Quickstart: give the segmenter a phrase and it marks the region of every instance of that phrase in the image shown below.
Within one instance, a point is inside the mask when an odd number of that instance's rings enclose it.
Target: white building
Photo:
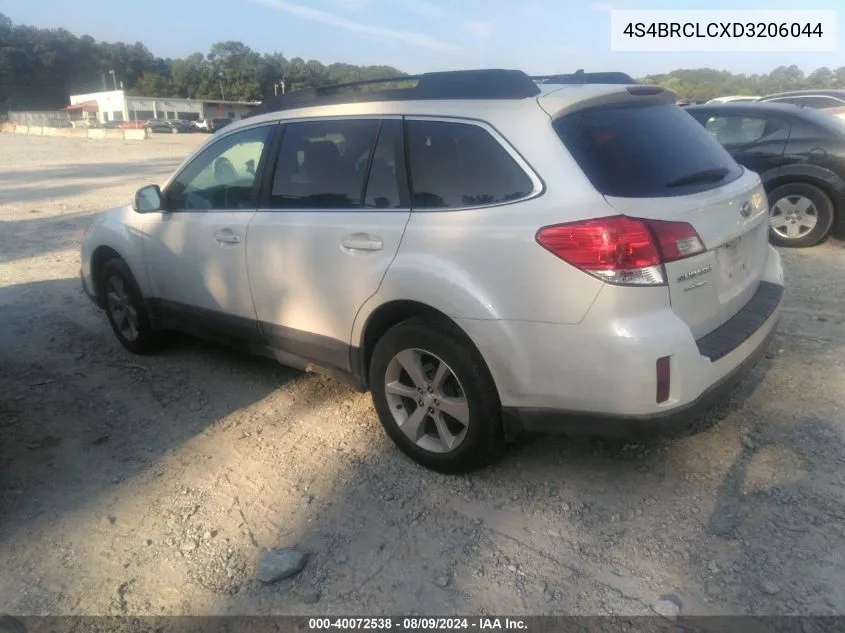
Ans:
[[[124,90],[108,91],[70,96],[70,105],[67,109],[72,111],[77,110],[104,123],[108,121],[127,121],[144,120],[160,118],[194,120],[204,118],[229,118],[235,120],[243,117],[260,102],[238,102],[234,101],[144,97],[127,95]]]

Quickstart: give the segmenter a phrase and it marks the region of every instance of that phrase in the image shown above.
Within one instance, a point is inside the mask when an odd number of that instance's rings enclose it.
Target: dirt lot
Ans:
[[[78,278],[78,243],[98,209],[125,203],[140,184],[162,180],[203,137],[158,137],[146,142],[52,139],[2,134],[0,138],[0,572],[0,612],[19,614],[503,614],[640,614],[665,593],[681,598],[684,613],[845,614],[845,295],[842,291],[845,243],[834,240],[810,250],[784,252],[789,285],[786,312],[769,355],[735,394],[724,422],[696,437],[639,444],[544,438],[521,443],[501,465],[469,477],[449,479],[412,465],[385,438],[367,396],[350,393],[337,383],[187,340],[153,358],[134,358],[120,348],[102,315],[83,297]],[[305,570],[294,579],[264,586],[253,579],[260,549],[296,545],[312,553]]]

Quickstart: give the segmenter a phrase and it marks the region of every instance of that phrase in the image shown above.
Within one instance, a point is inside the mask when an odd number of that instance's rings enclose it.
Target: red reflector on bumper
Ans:
[[[670,392],[670,357],[663,357],[657,360],[656,367],[656,402],[661,403],[668,400]]]

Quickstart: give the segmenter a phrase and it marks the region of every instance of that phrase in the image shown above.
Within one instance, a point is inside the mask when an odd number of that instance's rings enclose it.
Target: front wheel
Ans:
[[[834,221],[834,207],[829,197],[819,187],[806,183],[790,183],[776,188],[769,194],[770,216],[770,239],[775,244],[788,247],[809,247],[821,242],[829,233]]]
[[[497,461],[503,454],[505,447],[500,403],[494,382],[485,363],[470,341],[451,324],[423,319],[412,319],[391,328],[376,345],[370,367],[370,384],[374,405],[385,431],[403,452],[416,462],[435,471],[453,474],[471,472]]]
[[[129,268],[122,259],[116,258],[106,263],[103,267],[100,279],[108,321],[114,333],[123,347],[134,354],[144,354],[154,351],[160,347],[162,340],[161,333],[153,329],[146,303]]]

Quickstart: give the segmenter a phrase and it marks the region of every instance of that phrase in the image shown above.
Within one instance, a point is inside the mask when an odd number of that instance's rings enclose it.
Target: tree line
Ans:
[[[833,70],[824,66],[807,75],[795,65],[778,67],[768,74],[734,74],[729,72],[705,68],[700,69],[676,70],[666,74],[649,75],[640,79],[641,83],[660,85],[676,92],[681,99],[705,100],[721,96],[738,95],[759,96],[786,91],[806,89],[845,89],[845,65]]]
[[[315,60],[287,59],[280,53],[261,54],[236,41],[218,42],[206,54],[197,52],[184,58],[174,59],[157,57],[141,43],[130,44],[98,42],[88,35],[76,36],[64,29],[42,29],[16,24],[0,13],[0,114],[9,110],[47,110],[67,106],[68,95],[99,91],[123,86],[131,95],[251,101],[272,96],[283,79],[287,91],[366,79],[401,76],[406,74],[391,66],[361,66],[339,63],[325,65]],[[786,90],[809,88],[845,88],[845,66],[835,69],[821,68],[807,75],[796,66],[780,67],[767,74],[744,75],[711,69],[676,70],[669,73],[642,77],[641,83],[658,84],[673,90],[683,99],[704,99],[733,94],[763,95]]]
[[[78,37],[63,29],[41,29],[13,23],[7,16],[0,14],[0,114],[10,110],[50,110],[68,105],[68,95],[110,90],[122,85],[128,93],[141,96],[170,97],[247,101],[260,100],[275,93],[275,87],[284,79],[286,91],[352,81],[400,76],[405,74],[390,66],[359,66],[341,63],[325,65],[315,60],[287,59],[280,53],[260,54],[242,43],[233,41],[215,43],[207,54],[197,53],[178,59],[158,58],[141,43],[130,44],[98,42],[88,35]]]

